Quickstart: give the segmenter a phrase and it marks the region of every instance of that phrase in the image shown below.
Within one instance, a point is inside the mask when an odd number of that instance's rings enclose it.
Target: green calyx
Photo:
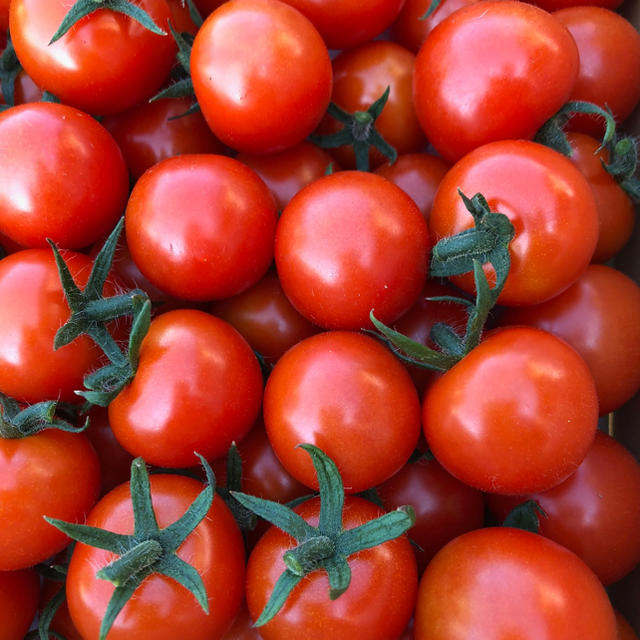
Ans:
[[[491,211],[485,198],[479,193],[469,199],[459,190],[460,196],[474,220],[475,226],[451,237],[442,238],[433,248],[430,269],[431,277],[449,277],[473,271],[476,294],[475,302],[456,296],[442,296],[430,298],[431,300],[460,304],[466,307],[468,315],[465,336],[460,336],[451,326],[437,322],[432,328],[430,337],[439,349],[434,349],[414,341],[379,321],[371,310],[370,317],[372,323],[399,358],[411,364],[437,371],[447,371],[479,344],[484,326],[491,310],[495,305],[507,279],[510,267],[509,245],[515,234],[514,227],[504,214]],[[484,263],[492,264],[495,274],[495,285],[491,289],[483,268]]]
[[[127,0],[77,0],[66,15],[55,33],[48,44],[51,45],[62,37],[78,22],[85,17],[99,10],[105,9],[124,14],[131,18],[153,33],[164,37],[168,34],[156,24],[148,13],[139,6]]]
[[[7,43],[6,47],[0,56],[0,86],[7,108],[15,105],[15,82],[22,68],[14,49],[9,32],[7,32]]]
[[[45,520],[73,539],[89,545],[116,553],[119,557],[95,573],[98,578],[110,581],[115,587],[100,628],[99,640],[104,640],[121,610],[146,578],[153,574],[160,574],[173,579],[191,592],[205,612],[209,611],[208,598],[202,579],[194,567],[185,562],[176,555],[177,549],[205,517],[211,507],[215,494],[215,478],[209,465],[203,457],[199,456],[206,473],[208,484],[196,498],[182,517],[163,529],[159,529],[152,504],[149,478],[144,459],[138,458],[132,462],[130,487],[134,516],[134,533],[129,535],[116,533],[81,524],[69,523],[45,516]]]
[[[285,603],[290,593],[305,576],[316,570],[327,571],[330,587],[329,596],[333,601],[348,589],[352,577],[347,558],[359,551],[377,546],[404,534],[415,523],[415,514],[412,507],[406,506],[352,529],[343,529],[342,518],[344,499],[344,490],[341,477],[335,464],[322,450],[312,444],[301,444],[302,448],[311,456],[318,480],[320,496],[319,526],[313,527],[294,511],[279,503],[236,492],[231,493],[240,503],[294,538],[299,544],[284,554],[283,559],[287,567],[277,581],[270,598],[255,624],[257,627],[265,624],[275,616]]]
[[[540,523],[539,517],[549,518],[547,514],[534,500],[527,500],[512,509],[503,522],[502,526],[522,529],[534,533],[539,533]]]
[[[397,152],[381,135],[375,127],[375,122],[380,115],[389,97],[390,86],[366,111],[347,112],[332,102],[328,108],[328,114],[344,125],[342,129],[336,133],[325,135],[314,135],[310,137],[312,142],[323,149],[328,149],[351,145],[354,151],[356,162],[356,168],[361,171],[369,171],[369,150],[371,146],[377,149],[393,164],[397,158]]]
[[[432,1],[426,12],[421,16],[420,15],[419,20],[425,20],[429,18],[438,8],[442,2],[442,0],[432,0]]]
[[[604,169],[617,181],[619,185],[636,204],[640,202],[640,179],[635,175],[638,167],[638,143],[633,137],[623,137],[619,138],[616,134],[614,138],[607,147],[609,154],[609,163],[602,162]]]

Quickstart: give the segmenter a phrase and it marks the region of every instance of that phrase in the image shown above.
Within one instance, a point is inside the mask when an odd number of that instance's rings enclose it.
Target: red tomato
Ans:
[[[209,300],[236,295],[257,282],[267,270],[273,258],[273,246],[277,217],[274,199],[266,186],[254,171],[234,159],[212,154],[195,154],[172,157],[154,166],[139,179],[132,192],[126,210],[126,230],[128,247],[137,266],[150,282],[171,295],[188,300]]]
[[[255,422],[262,399],[262,377],[259,365],[249,345],[230,325],[204,312],[187,309],[170,311],[154,319],[141,347],[138,369],[134,379],[109,405],[109,421],[116,437],[126,450],[152,464],[165,467],[188,467],[196,462],[194,451],[210,459],[225,455],[231,442],[241,440]]]
[[[535,0],[534,4],[550,12],[570,7],[579,6],[597,6],[612,10],[618,9],[623,2],[623,0]]]
[[[617,630],[618,635],[616,640],[638,640],[638,637],[628,621],[624,618],[620,612],[615,611]]]
[[[117,617],[108,636],[110,640],[131,640],[133,632],[137,640],[174,640],[178,636],[184,640],[209,640],[220,637],[230,625],[242,602],[244,579],[244,548],[241,535],[231,514],[221,498],[216,497],[206,517],[180,547],[176,555],[195,568],[202,578],[209,600],[210,614],[206,614],[189,591],[172,579],[159,574],[148,576]],[[109,582],[96,578],[95,572],[117,558],[115,553],[77,543],[69,567],[66,587],[69,610],[74,623],[84,639],[97,639],[101,621],[115,586]],[[164,528],[179,519],[203,488],[198,481],[180,475],[152,475],[150,479],[152,502],[159,528]],[[133,513],[128,483],[116,488],[100,500],[87,518],[88,525],[123,534],[133,534]]]
[[[34,570],[28,569],[22,571],[0,572],[0,618],[2,622],[0,629],[0,640],[22,640],[29,629],[36,613],[40,587],[39,577]]]
[[[168,6],[171,14],[171,24],[178,33],[188,33],[192,35],[196,34],[198,28],[191,18],[189,8],[185,0],[166,0]]]
[[[597,425],[598,407],[595,387],[586,363],[570,346],[547,332],[527,327],[497,330],[432,385],[425,394],[423,405],[423,427],[429,448],[441,464],[453,475],[464,482],[485,491],[508,494],[519,494],[546,490],[560,483],[575,471],[584,458],[593,440]]]
[[[327,332],[304,340],[290,350],[279,360],[267,382],[264,401],[264,418],[268,437],[276,454],[289,473],[309,487],[318,488],[316,476],[311,460],[306,452],[295,447],[300,443],[309,443],[320,447],[336,464],[342,476],[346,493],[354,493],[370,488],[388,478],[402,467],[416,446],[420,429],[420,409],[418,396],[411,380],[405,369],[386,348],[371,338],[357,333],[341,332]]]
[[[346,171],[321,178],[299,192],[285,209],[280,219],[276,234],[275,259],[282,287],[296,309],[314,323],[326,328],[355,329],[370,326],[369,313],[373,308],[377,318],[386,323],[391,323],[414,303],[423,285],[426,276],[429,245],[429,234],[423,217],[415,204],[401,189],[379,176],[358,171]]]
[[[191,71],[195,93],[206,121],[219,139],[232,148],[249,153],[272,153],[298,144],[314,130],[327,107],[330,99],[332,75],[328,52],[319,34],[310,22],[296,10],[277,0],[231,0],[212,13],[198,32],[191,53]]]
[[[429,225],[436,238],[454,235],[473,225],[473,220],[458,193],[459,189],[469,197],[480,191],[485,197],[492,211],[504,213],[515,227],[515,237],[510,244],[511,270],[498,302],[507,305],[527,305],[536,304],[557,295],[569,286],[583,273],[590,261],[598,239],[598,216],[593,194],[586,179],[566,157],[542,145],[523,140],[495,142],[476,149],[453,166],[443,179],[434,199]],[[451,279],[467,291],[474,291],[472,274]],[[490,280],[493,276],[493,269],[487,264],[485,271]]]
[[[501,324],[522,324],[534,326],[554,334],[566,341],[577,350],[587,363],[594,378],[598,395],[600,414],[604,415],[618,408],[632,397],[640,387],[640,326],[638,322],[640,315],[640,288],[627,276],[606,265],[590,265],[574,285],[558,296],[540,305],[508,310],[501,318]]]
[[[65,547],[70,539],[43,519],[44,515],[73,522],[84,522],[85,515],[94,504],[99,495],[100,475],[99,464],[96,454],[88,440],[83,434],[74,434],[53,429],[48,429],[37,434],[19,439],[0,439],[0,572],[29,567],[45,560]]]
[[[560,22],[541,9],[521,2],[511,0],[476,3],[457,11],[439,24],[424,43],[417,57],[414,79],[414,98],[418,117],[428,139],[445,159],[453,162],[475,148],[496,140],[526,138],[531,139],[543,123],[558,111],[570,96],[578,71],[578,52],[574,40]]]
[[[309,574],[294,589],[280,612],[268,623],[259,629],[261,637],[267,640],[294,638],[301,640],[348,640],[358,635],[369,640],[391,640],[399,637],[407,625],[412,613],[415,601],[417,574],[413,553],[406,535],[350,556],[348,560],[351,571],[351,584],[337,600],[330,600],[328,579],[325,571],[317,571]],[[283,553],[296,545],[295,541],[280,529],[272,526],[257,544],[250,556],[247,567],[247,604],[252,618],[256,620],[267,601],[279,576],[285,568],[282,558]],[[343,511],[343,525],[345,529],[354,528],[381,515],[383,511],[365,499],[347,496]],[[312,499],[298,506],[295,511],[314,527],[319,519],[319,499]]]
[[[6,32],[9,27],[9,10],[10,0],[0,0],[0,32]]]
[[[51,92],[63,102],[93,114],[118,113],[152,96],[167,78],[174,61],[176,47],[172,37],[156,35],[124,14],[106,9],[96,11],[82,20],[54,44],[48,44],[72,5],[66,0],[11,0],[10,28],[16,53],[24,69],[37,85]],[[168,24],[171,14],[165,0],[141,0],[138,5],[147,12],[158,26],[168,31]]]
[[[0,114],[0,230],[21,245],[33,247],[47,247],[46,237],[66,248],[83,248],[109,233],[122,213],[128,193],[128,175],[121,152],[110,134],[92,117],[68,106],[51,103],[31,103],[12,108]]]
[[[231,627],[228,630],[222,637],[221,640],[261,640],[262,638],[257,628],[253,626],[253,622],[250,617],[246,604],[243,604]]]
[[[518,529],[499,527],[475,530],[457,538],[438,553],[423,575],[419,589],[415,623],[415,640],[494,640],[498,638],[517,638],[521,640],[566,640],[570,638],[588,638],[592,640],[616,640],[615,617],[606,593],[592,571],[574,554],[544,537]]]

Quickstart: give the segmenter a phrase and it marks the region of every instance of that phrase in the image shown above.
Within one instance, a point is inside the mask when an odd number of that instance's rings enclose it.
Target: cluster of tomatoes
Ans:
[[[635,141],[616,129],[640,102],[640,34],[616,10],[620,1],[513,0],[216,0],[0,0],[0,79],[4,104],[0,117],[0,392],[0,640],[65,638],[69,640],[341,639],[494,640],[501,638],[632,640],[635,632],[612,607],[605,588],[629,574],[640,561],[640,466],[628,450],[596,426],[640,390],[640,287],[608,264],[630,238],[639,190]]]

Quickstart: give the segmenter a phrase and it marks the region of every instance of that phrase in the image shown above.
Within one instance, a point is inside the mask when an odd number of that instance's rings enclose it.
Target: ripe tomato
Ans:
[[[578,51],[572,37],[560,22],[541,9],[521,2],[510,0],[475,3],[456,12],[441,22],[431,33],[417,56],[414,79],[414,100],[419,121],[430,142],[446,160],[453,162],[475,148],[494,140],[532,138],[543,123],[558,111],[570,96],[578,71]]]
[[[577,556],[559,545],[541,536],[519,529],[496,527],[476,530],[458,537],[441,550],[427,568],[420,583],[415,621],[415,640],[494,640],[498,638],[517,638],[521,640],[566,640],[570,638],[588,638],[592,640],[616,640],[615,617],[606,593],[594,574]]]
[[[375,547],[358,552],[347,560],[351,570],[351,584],[337,600],[330,600],[328,579],[325,571],[317,571],[309,574],[294,589],[281,610],[270,622],[259,628],[260,636],[266,640],[279,640],[283,638],[296,638],[302,640],[347,640],[357,635],[370,640],[389,640],[399,637],[407,625],[414,607],[417,582],[416,566],[410,543],[405,535]],[[283,553],[297,544],[291,537],[276,527],[271,527],[254,548],[247,564],[247,604],[252,618],[256,620],[270,596],[276,581],[285,568],[282,558]],[[362,498],[346,496],[343,512],[343,525],[345,529],[354,528],[381,515],[383,510]],[[317,526],[319,518],[319,499],[312,499],[296,507],[295,511],[313,526]]]
[[[276,233],[275,258],[280,281],[287,296],[298,311],[314,323],[326,328],[355,329],[370,326],[369,313],[373,308],[377,318],[386,323],[392,322],[409,308],[416,299],[426,278],[429,236],[423,216],[409,196],[390,182],[376,175],[355,171],[344,171],[317,180],[297,194],[285,209],[280,219]]]
[[[48,44],[72,5],[66,0],[12,0],[10,14],[10,28],[16,53],[24,69],[37,85],[51,92],[63,102],[93,114],[118,113],[152,96],[167,78],[174,61],[176,47],[171,35],[156,35],[131,18],[121,13],[106,9],[96,11],[83,19],[54,44]],[[171,14],[165,0],[142,0],[137,4],[147,12],[158,26],[168,32],[168,24]]]
[[[0,640],[22,640],[29,629],[36,613],[40,587],[39,577],[35,571],[30,569],[20,571],[0,572],[0,618],[2,622],[0,629]]]
[[[195,568],[202,578],[208,596],[210,613],[206,614],[189,591],[172,579],[159,574],[148,576],[117,617],[108,636],[109,640],[131,640],[133,634],[137,640],[174,640],[178,636],[185,640],[208,640],[222,636],[238,611],[243,597],[244,573],[244,548],[240,532],[230,512],[221,498],[216,497],[206,517],[180,547],[176,555]],[[77,543],[70,562],[66,587],[69,610],[73,621],[84,639],[97,640],[101,621],[115,586],[108,581],[96,578],[95,572],[118,557],[112,552]],[[159,528],[165,528],[180,518],[203,488],[198,481],[180,475],[151,475],[150,480],[152,502]],[[133,513],[128,483],[119,486],[102,498],[87,517],[88,525],[123,534],[133,534]]]
[[[332,76],[330,59],[324,42],[312,24],[298,11],[278,0],[230,0],[212,13],[198,32],[191,53],[191,71],[195,93],[206,121],[219,139],[232,148],[249,153],[272,153],[298,144],[314,130],[327,107],[330,99]]]
[[[510,244],[511,268],[498,302],[507,305],[532,305],[551,298],[570,286],[584,271],[591,260],[598,237],[598,216],[593,194],[584,176],[566,157],[540,144],[522,140],[495,142],[476,149],[453,166],[443,179],[434,199],[429,225],[437,239],[456,234],[473,225],[473,220],[458,193],[459,189],[469,197],[480,191],[485,197],[491,209],[506,215],[515,227],[515,236]],[[452,278],[453,282],[468,291],[474,290],[472,274]],[[490,281],[494,275],[492,267],[486,265],[485,270]]]
[[[239,441],[255,422],[262,400],[262,377],[259,365],[250,347],[235,329],[223,321],[200,310],[173,310],[155,318],[141,346],[138,369],[134,379],[109,405],[109,421],[116,437],[125,449],[136,456],[142,456],[148,463],[166,467],[188,467],[196,462],[194,451],[210,459],[225,455],[232,441]]]
[[[94,118],[71,107],[52,103],[32,103],[14,107],[0,114],[0,230],[17,242],[27,247],[47,247],[46,237],[66,248],[84,248],[109,233],[122,213],[129,190],[127,171],[121,152],[112,137]]]
[[[316,476],[311,460],[305,451],[295,448],[300,443],[313,444],[321,448],[336,464],[342,476],[346,493],[355,493],[369,488],[385,480],[402,467],[416,446],[420,429],[420,409],[418,396],[411,380],[405,369],[386,348],[371,338],[360,334],[335,331],[312,336],[289,350],[276,364],[267,382],[264,401],[264,419],[268,437],[276,454],[289,473],[309,487],[318,488]]]
[[[423,427],[429,448],[441,464],[458,479],[484,491],[508,494],[520,494],[548,489],[558,484],[575,471],[584,458],[593,440],[597,425],[598,407],[594,382],[585,362],[570,346],[547,332],[527,327],[513,327],[495,331],[451,369],[435,381],[425,394],[423,404]]]
[[[615,611],[616,621],[617,626],[618,640],[638,640],[638,637],[633,629],[627,620],[623,616],[619,611]]]
[[[277,217],[273,196],[257,174],[241,163],[228,157],[210,154],[193,154],[169,158],[154,166],[139,179],[132,192],[126,210],[126,230],[128,247],[137,266],[150,282],[171,295],[187,300],[210,300],[236,295],[257,282],[267,270],[273,258],[273,246]]]

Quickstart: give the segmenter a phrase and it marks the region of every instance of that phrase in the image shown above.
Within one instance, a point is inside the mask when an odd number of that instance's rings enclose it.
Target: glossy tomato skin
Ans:
[[[196,569],[202,578],[208,596],[210,613],[206,615],[191,593],[172,579],[156,574],[146,578],[116,619],[108,636],[110,640],[130,640],[132,633],[140,640],[174,640],[178,636],[187,640],[209,640],[220,637],[230,625],[242,602],[244,577],[244,549],[241,534],[230,512],[220,497],[215,497],[211,508],[205,518],[179,548],[177,555]],[[85,640],[97,640],[100,625],[114,586],[107,581],[96,578],[95,571],[117,558],[115,553],[77,543],[69,567],[66,589],[69,609],[73,621]],[[152,503],[160,529],[166,527],[180,518],[202,489],[202,483],[184,476],[158,474],[150,477]],[[87,518],[87,524],[119,533],[133,534],[133,517],[128,483],[119,486],[100,500]]]
[[[2,622],[0,629],[0,640],[22,640],[29,629],[36,613],[40,587],[38,574],[33,569],[27,569],[20,571],[0,572],[0,618]]]
[[[45,560],[65,547],[70,542],[66,536],[43,519],[44,515],[72,522],[83,522],[86,514],[94,504],[99,494],[100,476],[99,464],[96,454],[88,440],[83,434],[75,434],[49,429],[34,435],[20,439],[0,439],[0,572],[29,567]]]
[[[128,177],[122,154],[112,137],[97,121],[86,114],[66,105],[39,102],[22,105],[9,109],[0,115],[0,230],[17,242],[27,247],[47,247],[46,239],[50,238],[64,248],[82,248],[105,236],[115,225],[122,212],[128,193]]]
[[[435,197],[429,222],[430,228],[437,239],[453,235],[473,226],[473,220],[458,193],[459,189],[469,197],[479,192],[486,198],[491,210],[505,214],[514,225],[515,235],[509,246],[511,265],[509,275],[499,299],[500,304],[515,306],[536,304],[557,295],[572,284],[584,271],[591,260],[598,239],[598,215],[593,194],[586,179],[568,158],[542,145],[525,140],[513,141],[506,140],[492,143],[474,150],[454,165],[442,180]],[[471,273],[452,278],[453,282],[467,291],[475,290]],[[490,280],[493,276],[493,269],[488,265],[484,268]]]
[[[402,537],[352,555],[348,560],[351,570],[351,584],[337,600],[330,600],[328,579],[325,571],[317,571],[310,574],[294,589],[280,612],[268,623],[260,628],[260,636],[266,640],[278,640],[282,638],[299,638],[303,640],[322,640],[328,638],[346,640],[357,635],[372,640],[392,640],[400,637],[408,623],[414,606],[417,583],[416,565],[408,538]],[[267,601],[280,574],[286,568],[282,559],[283,553],[296,545],[291,537],[275,527],[271,527],[254,548],[247,565],[247,604],[252,618],[256,620]],[[347,496],[343,511],[343,525],[345,529],[351,529],[379,516],[384,512],[372,503],[357,497]],[[319,499],[312,499],[296,507],[295,511],[313,526],[317,526],[319,515]]]
[[[416,446],[420,428],[420,411],[418,395],[405,369],[386,348],[371,338],[355,333],[337,331],[320,334],[304,340],[290,350],[279,360],[267,382],[264,401],[264,419],[268,437],[276,454],[288,472],[304,484],[317,490],[317,479],[309,455],[295,447],[302,442],[317,445],[335,462],[342,476],[346,492],[353,493],[367,489],[385,480],[402,467]]]
[[[327,329],[358,329],[370,326],[369,313],[373,309],[377,318],[386,323],[392,322],[414,304],[426,277],[429,243],[429,232],[419,209],[405,192],[380,176],[356,171],[343,171],[317,180],[296,195],[282,213],[276,233],[275,260],[282,287],[295,308],[312,322]]]
[[[640,329],[637,320],[640,309],[640,289],[636,283],[623,273],[605,265],[590,265],[582,276],[567,290],[553,299],[539,305],[507,310],[500,318],[501,325],[521,324],[537,327],[560,337],[576,349],[587,363],[593,376],[598,394],[600,415],[604,415],[616,409],[629,400],[640,387]]]
[[[577,554],[594,572],[605,586],[617,581],[631,571],[640,560],[640,541],[635,533],[640,529],[640,506],[636,498],[640,492],[640,465],[625,447],[599,430],[585,458],[575,473],[562,483],[548,491],[523,497],[489,496],[489,507],[500,519],[504,519],[511,509],[526,499],[533,499],[544,511],[547,517],[539,517],[540,533]]]
[[[488,492],[508,494],[520,494],[548,489],[558,484],[575,471],[584,458],[593,440],[597,425],[598,407],[595,385],[586,363],[570,346],[547,332],[527,327],[511,327],[494,332],[428,389],[423,399],[423,428],[430,450],[445,468],[461,481]]]
[[[135,262],[145,277],[153,284],[170,295],[189,300],[212,300],[236,295],[257,282],[267,270],[272,260],[277,214],[273,196],[255,172],[232,158],[210,154],[191,154],[169,158],[152,167],[137,181],[127,205],[125,220],[128,247]]]
[[[314,130],[327,107],[330,99],[332,76],[331,65],[327,49],[316,29],[302,14],[279,0],[231,0],[212,13],[198,32],[191,52],[191,71],[195,93],[207,123],[218,138],[233,149],[250,153],[273,153],[298,144]]]
[[[118,113],[152,96],[169,75],[176,49],[173,39],[168,33],[168,21],[172,16],[165,0],[143,0],[139,4],[168,35],[162,36],[154,34],[124,14],[108,10],[99,10],[84,19],[54,44],[48,44],[70,8],[69,3],[64,0],[18,0],[12,3],[10,14],[10,28],[16,53],[23,67],[38,85],[52,93],[63,102],[93,114]]]
[[[414,76],[414,100],[419,121],[429,141],[446,160],[454,162],[475,148],[495,140],[532,138],[541,125],[568,100],[578,73],[578,51],[572,37],[562,25],[545,11],[524,3],[510,0],[475,3],[456,12],[441,22],[431,33],[418,54]]]
[[[499,527],[481,529],[462,535],[451,542],[438,553],[423,575],[419,589],[415,623],[415,640],[491,640],[510,637],[520,640],[566,640],[571,637],[593,640],[616,640],[615,617],[606,593],[594,574],[577,556],[559,545],[539,535],[517,529]]]
[[[196,463],[194,450],[211,460],[226,453],[232,441],[239,440],[249,431],[257,416],[262,400],[262,376],[258,362],[246,341],[227,323],[205,312],[185,309],[170,311],[154,319],[141,347],[138,370],[134,379],[109,405],[109,421],[116,437],[125,449],[135,456],[142,456],[148,463],[164,467],[187,467]]]

